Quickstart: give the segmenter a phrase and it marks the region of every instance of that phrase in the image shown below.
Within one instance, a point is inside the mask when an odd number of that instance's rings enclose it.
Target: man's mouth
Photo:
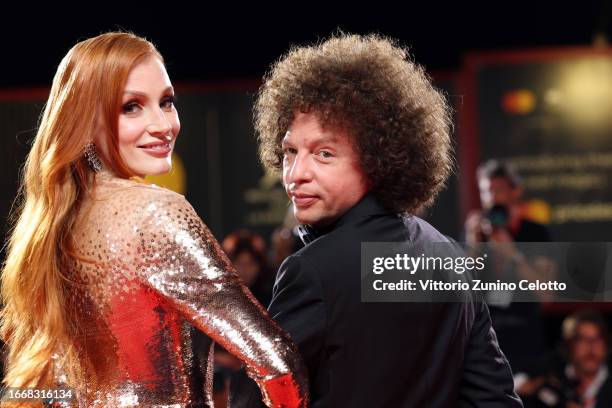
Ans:
[[[318,198],[319,197],[315,195],[296,193],[292,193],[291,196],[293,204],[298,208],[304,208],[308,207],[314,203]]]

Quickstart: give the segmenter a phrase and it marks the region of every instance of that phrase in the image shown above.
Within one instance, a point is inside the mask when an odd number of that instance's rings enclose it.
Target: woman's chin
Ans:
[[[133,169],[136,174],[143,175],[140,177],[153,176],[162,176],[168,174],[172,169],[171,163],[166,163],[160,166],[150,166],[146,168]]]

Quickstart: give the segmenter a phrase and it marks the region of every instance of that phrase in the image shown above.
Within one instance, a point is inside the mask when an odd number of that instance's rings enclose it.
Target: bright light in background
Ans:
[[[550,88],[552,89],[547,90],[544,95],[544,99],[547,104],[552,106],[557,107],[562,104],[564,98],[563,94],[559,89],[555,88]]]
[[[522,205],[521,212],[523,217],[536,222],[544,224],[549,224],[551,221],[551,209],[550,205],[546,201],[537,199],[533,199],[528,201]]]
[[[612,111],[612,61],[608,58],[602,58],[579,61],[567,66],[560,75],[557,99],[562,110],[567,114],[568,118],[578,125],[592,127],[601,125],[610,119]]]
[[[517,89],[505,93],[502,98],[502,106],[505,112],[509,114],[517,114],[524,115],[533,112],[536,106],[536,96],[531,90],[525,89]]]
[[[177,154],[173,152],[172,157],[172,170],[167,174],[155,176],[146,176],[145,181],[171,190],[184,195],[186,190],[186,173],[184,163]]]

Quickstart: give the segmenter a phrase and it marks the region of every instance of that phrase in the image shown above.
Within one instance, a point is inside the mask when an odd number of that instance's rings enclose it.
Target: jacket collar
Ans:
[[[342,226],[353,224],[364,218],[374,215],[386,214],[390,213],[372,193],[368,193],[363,198],[336,220],[329,225],[317,228],[309,225],[301,225],[297,228],[301,239],[306,246],[315,239],[328,233]]]

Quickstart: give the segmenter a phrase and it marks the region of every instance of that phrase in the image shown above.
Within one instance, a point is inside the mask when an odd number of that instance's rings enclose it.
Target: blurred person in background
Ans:
[[[526,408],[542,408],[546,407],[563,408],[606,408],[612,406],[612,380],[609,373],[608,364],[610,337],[608,325],[603,317],[598,311],[583,310],[570,315],[562,323],[562,336],[563,346],[562,350],[540,361],[538,371],[525,381],[516,391],[523,397]]]
[[[244,283],[262,305],[268,305],[271,299],[273,282],[273,278],[267,257],[267,252],[266,245],[262,237],[259,235],[247,230],[240,230],[230,234],[222,241],[221,246],[232,262]]]
[[[608,370],[607,364],[610,341],[610,335],[607,323],[598,312],[584,311],[572,315],[563,322],[562,331],[563,339],[566,345],[568,355],[567,364],[563,372],[566,386],[566,395],[574,391],[577,396],[578,406],[585,408],[600,408],[612,406],[612,382]]]
[[[523,192],[522,181],[517,171],[508,163],[500,160],[492,159],[481,165],[476,172],[482,209],[471,212],[467,218],[465,226],[465,239],[469,247],[483,241],[492,243],[496,259],[501,262],[493,263],[496,268],[495,277],[507,281],[516,281],[526,279],[530,281],[551,279],[552,264],[543,256],[528,257],[520,251],[513,242],[550,242],[549,231],[542,225],[525,218],[522,212],[522,198]],[[515,374],[516,385],[520,386],[533,361],[541,357],[546,348],[540,301],[545,299],[545,294],[537,292],[530,302],[512,302],[512,293],[496,292],[496,299],[489,299],[491,318],[501,347],[511,364]],[[522,333],[529,333],[529,337],[525,338]]]
[[[551,238],[548,229],[543,225],[526,218],[523,213],[522,200],[524,191],[521,177],[515,168],[510,163],[500,160],[492,159],[479,166],[477,170],[477,181],[479,189],[482,209],[471,212],[467,219],[466,230],[466,240],[480,242],[549,242]]]

